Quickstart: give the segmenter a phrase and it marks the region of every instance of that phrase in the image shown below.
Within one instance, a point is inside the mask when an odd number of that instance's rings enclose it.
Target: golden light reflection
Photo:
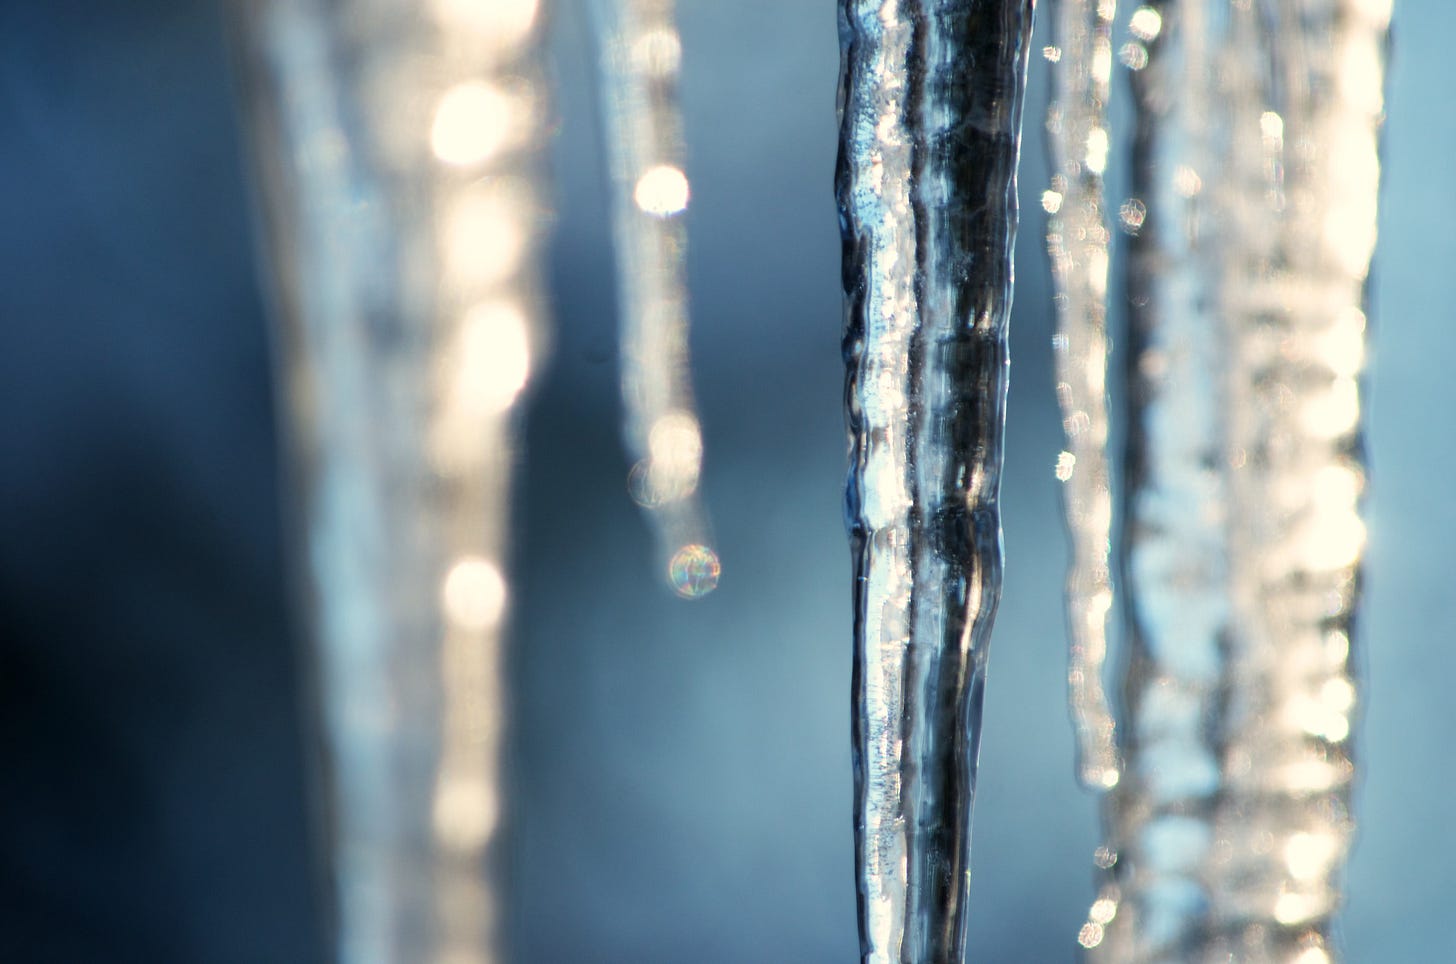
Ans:
[[[1284,849],[1284,857],[1290,873],[1297,881],[1312,881],[1324,875],[1340,855],[1341,842],[1330,834],[1294,833],[1287,842]]]
[[[1362,125],[1340,123],[1333,124],[1326,138],[1330,157],[1338,159],[1329,165],[1329,182],[1326,187],[1332,199],[1324,216],[1323,235],[1326,246],[1341,268],[1353,279],[1361,280],[1366,277],[1376,241],[1377,227],[1379,171],[1378,143],[1373,129]]]
[[[1365,17],[1369,24],[1378,28],[1387,25],[1390,21],[1393,5],[1393,0],[1352,0],[1354,10]]]
[[[1104,925],[1110,922],[1116,916],[1118,908],[1117,901],[1104,897],[1096,900],[1091,907],[1089,913],[1089,920],[1094,923]]]
[[[1084,948],[1089,949],[1094,948],[1101,944],[1105,934],[1103,925],[1089,920],[1081,928],[1078,935],[1078,943]]]
[[[432,0],[436,16],[442,20],[468,28],[487,38],[498,48],[506,48],[520,43],[530,31],[536,19],[540,0]]]
[[[680,213],[689,205],[690,189],[687,177],[679,168],[669,165],[658,165],[647,170],[637,181],[633,194],[636,205],[644,212],[658,216],[665,217]]]
[[[1099,298],[1106,296],[1109,271],[1109,254],[1106,248],[1099,246],[1087,254],[1087,280],[1090,288],[1095,296]]]
[[[1332,964],[1332,959],[1328,952],[1320,947],[1309,947],[1300,952],[1290,964]]]
[[[1099,41],[1093,52],[1090,68],[1091,77],[1104,84],[1110,80],[1112,60],[1111,46]]]
[[[1044,210],[1050,214],[1056,214],[1061,208],[1063,201],[1063,195],[1057,191],[1051,190],[1043,191],[1041,198],[1041,203]]]
[[[1347,713],[1348,707],[1336,708],[1318,698],[1302,697],[1288,706],[1286,714],[1302,731],[1312,736],[1321,737],[1335,743],[1341,742],[1349,736],[1350,725]]]
[[[1191,167],[1184,165],[1180,165],[1174,170],[1173,183],[1175,191],[1184,198],[1191,198],[1199,194],[1202,190],[1202,180],[1199,174]]]
[[[1356,693],[1354,685],[1349,679],[1342,677],[1328,679],[1322,686],[1320,697],[1325,706],[1333,712],[1346,713],[1352,709],[1356,700]]]
[[[658,419],[654,424],[649,435],[649,451],[654,462],[661,464],[675,475],[698,475],[703,449],[701,431],[697,419],[687,412],[671,412]]]
[[[461,326],[454,399],[466,415],[481,416],[498,414],[507,411],[527,382],[531,363],[527,317],[519,307],[509,302],[495,302],[477,306],[467,314]]]
[[[1311,919],[1319,914],[1323,903],[1310,896],[1286,891],[1277,898],[1273,911],[1275,920],[1285,925],[1300,923]]]
[[[1334,74],[1340,98],[1350,107],[1368,116],[1378,116],[1383,109],[1383,83],[1384,67],[1381,46],[1370,42],[1352,42],[1344,45],[1339,54],[1339,67]]]
[[[442,97],[436,109],[430,135],[431,148],[440,161],[459,166],[467,166],[487,160],[509,142],[514,132],[516,112],[512,99],[498,88],[480,83],[465,83],[452,88]]]
[[[700,475],[703,446],[700,427],[695,417],[685,412],[671,412],[657,420],[649,434],[648,457],[637,463],[629,473],[628,484],[629,493],[635,502],[645,508],[656,508],[670,502],[688,497],[696,491]]]
[[[441,598],[446,617],[454,624],[464,629],[478,631],[489,629],[499,622],[504,612],[507,595],[506,587],[500,568],[493,562],[480,556],[467,556],[462,558],[450,569],[443,583]]]
[[[480,775],[473,778],[463,776],[440,784],[436,790],[432,815],[435,830],[440,840],[448,846],[465,851],[478,850],[488,842],[499,821],[500,803],[496,789]]]
[[[658,78],[669,77],[679,72],[682,54],[681,43],[677,32],[669,27],[658,27],[646,31],[632,43],[631,57],[634,68],[646,76]]]
[[[1316,572],[1337,570],[1351,566],[1358,562],[1367,539],[1367,531],[1364,523],[1353,509],[1346,513],[1328,515],[1312,525],[1303,545],[1303,563],[1309,569]]]
[[[1108,132],[1104,128],[1094,127],[1088,132],[1086,145],[1085,162],[1088,169],[1094,173],[1101,174],[1105,172],[1110,144]]]
[[[1365,358],[1365,337],[1366,319],[1363,311],[1353,306],[1347,306],[1341,313],[1335,324],[1325,333],[1313,339],[1311,351],[1315,359],[1324,365],[1336,376],[1353,377],[1363,369]]]
[[[1318,471],[1313,479],[1312,492],[1314,502],[1317,507],[1324,510],[1348,510],[1354,507],[1360,495],[1363,484],[1362,475],[1349,465],[1328,465]]]
[[[1285,765],[1272,778],[1289,791],[1295,793],[1322,793],[1347,783],[1352,775],[1352,766],[1346,761],[1334,762],[1315,757]]]
[[[1144,41],[1151,41],[1159,35],[1162,27],[1162,18],[1160,13],[1155,9],[1146,6],[1138,9],[1131,15],[1128,25],[1129,31],[1137,38]]]
[[[1259,125],[1265,151],[1274,154],[1282,152],[1284,144],[1284,120],[1277,112],[1267,111],[1260,115]]]
[[[1318,438],[1329,439],[1344,435],[1354,430],[1358,423],[1360,411],[1358,387],[1354,377],[1342,376],[1334,379],[1327,391],[1312,396],[1306,403],[1301,414],[1302,425],[1309,434]]]
[[[508,198],[507,192],[498,185],[492,188],[478,188],[463,195],[447,208],[443,221],[443,255],[449,274],[462,285],[488,285],[502,281],[515,273],[524,254],[526,240],[522,234],[520,215]]]

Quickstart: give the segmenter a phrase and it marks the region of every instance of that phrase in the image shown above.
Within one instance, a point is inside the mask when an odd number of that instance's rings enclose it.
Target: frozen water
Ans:
[[[854,726],[856,859],[863,959],[876,962],[960,960],[965,950],[972,808],[987,647],[1001,582],[1001,538],[998,505],[1007,370],[1006,329],[1010,307],[1021,111],[1033,4],[1026,2],[846,0],[841,4],[841,149],[837,180],[843,235],[850,471],[847,508],[855,566]]]

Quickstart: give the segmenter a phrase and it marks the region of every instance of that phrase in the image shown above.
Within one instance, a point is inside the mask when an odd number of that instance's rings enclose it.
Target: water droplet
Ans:
[[[717,587],[721,574],[721,563],[716,553],[709,547],[698,544],[688,544],[673,555],[668,568],[669,580],[674,591],[680,596],[687,599],[699,598],[711,592]]]

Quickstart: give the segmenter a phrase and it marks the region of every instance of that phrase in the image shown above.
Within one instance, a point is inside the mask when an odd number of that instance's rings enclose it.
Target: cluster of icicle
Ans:
[[[504,958],[494,847],[502,805],[500,761],[504,718],[501,642],[510,597],[505,562],[516,402],[542,352],[540,156],[549,117],[542,79],[539,0],[241,0],[233,5],[243,94],[262,192],[266,239],[280,318],[279,353],[300,484],[325,764],[339,959],[354,964],[487,964]],[[714,588],[720,571],[696,497],[702,445],[687,375],[682,213],[689,201],[674,90],[680,52],[670,0],[602,0],[608,133],[620,186],[616,217],[623,305],[626,435],[639,460],[631,489],[659,523],[666,577],[681,596],[696,597]]]
[[[1092,960],[1131,962],[1248,960],[1327,964],[1337,956],[1331,928],[1351,829],[1351,720],[1357,698],[1349,648],[1365,534],[1358,507],[1365,480],[1359,437],[1367,275],[1374,246],[1388,0],[1164,0],[1133,9],[1119,59],[1132,73],[1137,122],[1133,145],[1132,196],[1118,207],[1127,243],[1129,422],[1120,482],[1122,587],[1128,623],[1116,728],[1099,684],[1111,601],[1108,561],[1111,505],[1103,392],[1111,235],[1101,181],[1109,148],[1110,1],[1062,0],[1055,5],[1054,103],[1049,121],[1056,173],[1046,203],[1059,306],[1058,379],[1069,441],[1057,474],[1064,481],[1073,552],[1068,598],[1072,634],[1071,697],[1084,781],[1107,789],[1101,891],[1078,938]]]
[[[836,185],[844,234],[847,388],[851,451],[848,508],[855,572],[854,730],[856,857],[862,957],[866,962],[961,961],[965,952],[969,871],[969,830],[989,633],[1001,586],[1000,480],[1021,109],[1033,3],[950,0],[842,0],[840,18],[842,46],[841,141]]]

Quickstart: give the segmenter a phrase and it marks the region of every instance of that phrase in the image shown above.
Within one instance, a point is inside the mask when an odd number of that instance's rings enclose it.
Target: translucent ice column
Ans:
[[[843,231],[850,472],[847,509],[854,560],[854,721],[856,855],[862,955],[866,962],[949,962],[964,956],[969,878],[969,838],[987,645],[1000,588],[1001,548],[998,508],[1016,205],[1014,190],[1032,0],[841,0],[841,145],[836,183]]]
[[[1089,789],[1104,790],[1117,784],[1120,775],[1112,712],[1102,682],[1113,602],[1111,563],[1112,501],[1109,460],[1107,307],[1111,238],[1103,192],[1110,147],[1109,103],[1112,56],[1111,31],[1115,8],[1114,0],[1054,0],[1049,6],[1053,43],[1043,49],[1051,67],[1053,98],[1046,121],[1054,174],[1041,202],[1049,215],[1048,244],[1054,281],[1058,328],[1054,340],[1058,400],[1061,407],[1066,444],[1054,471],[1061,482],[1072,553],[1066,584],[1069,639],[1068,691],[1071,715],[1077,738],[1079,780]]]
[[[1131,644],[1123,686],[1125,773],[1107,808],[1109,875],[1081,938],[1095,959],[1112,962],[1237,960],[1324,964],[1335,957],[1332,926],[1350,834],[1351,722],[1357,699],[1349,648],[1365,533],[1357,505],[1365,482],[1358,438],[1366,276],[1374,247],[1388,0],[1172,0],[1136,9],[1130,23],[1139,127],[1135,152],[1135,202],[1143,212],[1130,263],[1133,380],[1124,547]]]
[[[499,959],[501,918],[491,852],[501,809],[499,766],[503,712],[500,636],[509,601],[505,562],[512,408],[541,347],[535,255],[543,219],[533,181],[543,113],[535,56],[536,0],[240,0],[233,7],[239,35],[240,77],[264,203],[265,237],[276,291],[282,376],[301,485],[301,516],[325,742],[339,959],[354,964],[481,964]]]
[[[648,512],[656,534],[664,576],[677,594],[692,599],[715,589],[721,571],[698,492],[703,453],[702,434],[691,387],[688,339],[688,296],[685,282],[686,216],[692,191],[685,171],[682,121],[676,88],[683,49],[673,20],[674,0],[591,0],[600,38],[606,137],[613,168],[613,214],[620,295],[622,379],[626,442],[635,462],[628,484],[633,498]]]

